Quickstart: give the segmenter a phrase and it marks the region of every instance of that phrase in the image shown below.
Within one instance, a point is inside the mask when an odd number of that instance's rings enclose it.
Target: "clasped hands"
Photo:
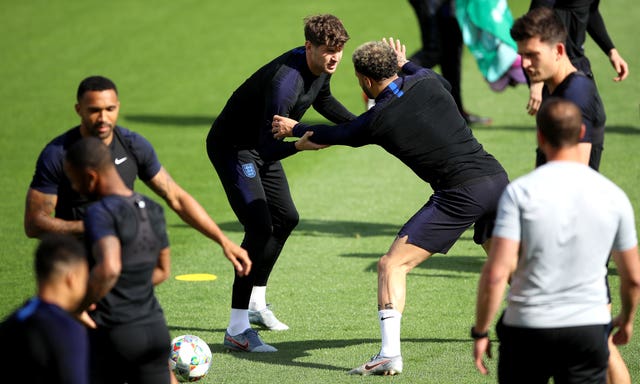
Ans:
[[[285,117],[277,115],[274,115],[272,122],[272,128],[273,138],[280,139],[293,136],[292,131],[298,121]],[[316,150],[328,147],[328,145],[322,145],[312,142],[309,138],[313,135],[313,131],[307,131],[300,139],[295,142],[296,149],[301,150]]]

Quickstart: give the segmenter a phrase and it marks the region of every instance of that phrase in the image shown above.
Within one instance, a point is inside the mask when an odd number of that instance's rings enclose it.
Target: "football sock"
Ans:
[[[400,340],[400,336],[401,320],[402,314],[396,310],[391,309],[389,310],[382,310],[378,311],[382,340],[382,345],[380,355],[386,357],[393,357],[401,355]]]
[[[259,311],[267,307],[266,302],[266,286],[253,286],[250,299],[249,309],[255,311]]]
[[[250,327],[248,316],[248,309],[238,309],[232,308],[231,311],[230,319],[227,331],[231,336],[237,335],[243,332]]]

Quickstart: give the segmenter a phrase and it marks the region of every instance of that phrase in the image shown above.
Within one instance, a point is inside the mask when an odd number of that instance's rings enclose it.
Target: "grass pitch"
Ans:
[[[1,160],[0,240],[0,316],[5,316],[33,293],[32,254],[36,242],[25,237],[22,227],[24,199],[39,151],[50,139],[79,122],[73,108],[77,83],[88,75],[103,74],[118,84],[122,105],[119,123],[146,136],[153,144],[163,164],[180,184],[196,197],[227,233],[238,243],[243,235],[205,153],[204,142],[209,126],[233,90],[257,68],[286,50],[303,43],[302,18],[314,13],[332,13],[342,18],[351,36],[343,61],[331,84],[334,95],[355,113],[365,110],[349,58],[354,48],[364,42],[390,36],[400,38],[412,51],[420,46],[418,26],[409,2],[366,1],[362,0],[310,2],[287,0],[267,5],[256,0],[228,2],[170,1],[55,2],[37,1],[0,3],[0,72]],[[476,283],[485,257],[467,232],[447,255],[435,255],[408,276],[408,296],[402,331],[405,372],[400,377],[362,379],[345,375],[347,370],[365,361],[379,349],[379,331],[376,316],[376,259],[386,251],[399,227],[425,202],[431,190],[398,161],[374,146],[358,149],[336,147],[300,154],[283,161],[301,218],[272,275],[267,297],[280,319],[292,327],[287,333],[262,332],[264,340],[280,349],[276,354],[225,354],[220,346],[228,319],[233,273],[218,247],[181,222],[173,212],[166,210],[173,257],[173,276],[190,273],[213,273],[219,279],[206,282],[169,281],[156,289],[173,336],[192,332],[208,342],[214,354],[213,365],[205,383],[247,383],[352,382],[390,380],[395,382],[476,383],[495,382],[495,361],[491,362],[492,373],[487,379],[474,372],[468,329],[473,321]],[[625,189],[640,214],[639,162],[634,157],[640,141],[638,74],[640,59],[634,40],[639,13],[631,0],[602,3],[601,10],[618,49],[631,66],[631,78],[618,85],[609,80],[614,76],[606,57],[590,40],[586,46],[609,118],[601,172]],[[534,162],[534,119],[525,114],[527,89],[517,88],[494,94],[483,81],[471,56],[465,51],[462,95],[469,111],[493,117],[494,126],[473,128],[475,135],[502,162],[512,179],[531,170]],[[640,343],[637,336],[621,350],[635,380],[640,378]],[[525,11],[526,4],[511,2],[515,18]],[[310,109],[304,120],[317,121],[322,119]],[[615,293],[618,283],[613,269],[612,285]],[[140,182],[137,189],[154,197]]]

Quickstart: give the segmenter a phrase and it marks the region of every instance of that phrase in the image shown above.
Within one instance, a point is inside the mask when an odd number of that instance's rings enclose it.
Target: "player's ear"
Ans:
[[[581,124],[580,132],[579,137],[579,138],[581,141],[584,137],[586,133],[586,128],[585,124]]]
[[[91,169],[86,169],[85,174],[87,185],[88,191],[92,193],[96,190],[98,183],[98,174],[95,170]]]
[[[561,58],[560,57],[565,55],[566,51],[566,49],[564,43],[560,42],[558,44],[557,42],[555,46],[556,54],[557,58]]]
[[[542,148],[545,142],[545,139],[540,130],[537,127],[536,132],[538,147],[541,148]]]
[[[310,51],[312,45],[310,41],[306,40],[308,41],[305,41],[305,51]]]

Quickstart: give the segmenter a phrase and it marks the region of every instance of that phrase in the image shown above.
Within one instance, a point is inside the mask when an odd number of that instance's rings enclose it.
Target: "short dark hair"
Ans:
[[[37,280],[39,283],[48,281],[56,273],[62,268],[78,263],[87,261],[87,257],[85,248],[79,240],[69,235],[57,234],[45,234],[36,249],[35,254],[34,267]]]
[[[373,41],[360,45],[353,53],[352,58],[355,70],[359,73],[377,81],[389,78],[396,74],[398,70],[398,64],[397,55],[393,48],[386,44],[380,41]]]
[[[114,90],[117,95],[118,92],[115,83],[109,79],[105,77],[101,76],[90,76],[81,81],[78,88],[77,93],[77,101],[80,101],[84,94],[89,91],[95,91]]]
[[[336,16],[328,14],[323,14],[306,17],[304,20],[304,29],[305,39],[314,45],[319,46],[324,44],[333,47],[342,48],[349,39],[350,38],[345,28],[340,20]]]
[[[88,169],[104,169],[109,166],[113,166],[113,161],[111,153],[108,147],[98,138],[92,136],[90,137],[83,137],[75,143],[66,151],[64,161],[76,169],[90,168]]]
[[[538,37],[540,41],[553,44],[558,43],[565,43],[567,36],[567,31],[562,21],[554,11],[553,9],[545,7],[535,8],[516,20],[513,25],[510,31],[511,36],[516,42],[526,40],[531,38]]]
[[[552,97],[545,100],[536,116],[536,122],[537,128],[541,134],[550,145],[555,148],[560,148],[574,145],[579,143],[582,124],[582,115],[579,107],[572,102],[568,100],[556,97]]]

